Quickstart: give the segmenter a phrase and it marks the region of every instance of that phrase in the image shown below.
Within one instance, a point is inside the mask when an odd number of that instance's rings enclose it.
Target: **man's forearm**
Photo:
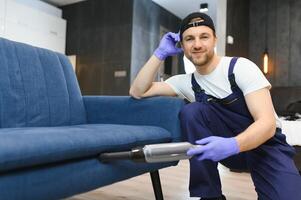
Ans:
[[[157,73],[161,64],[164,61],[162,61],[156,57],[157,56],[152,55],[145,65],[142,68],[139,72],[137,76],[133,82],[130,89],[130,95],[136,98],[141,98],[145,92],[149,89],[151,85],[154,80],[155,76]]]
[[[274,119],[269,119],[265,120],[258,120],[256,121],[252,124],[243,132],[237,136],[236,135],[236,139],[238,143],[240,151],[241,152],[247,151],[255,148],[259,146],[269,139],[275,134],[276,124]]]

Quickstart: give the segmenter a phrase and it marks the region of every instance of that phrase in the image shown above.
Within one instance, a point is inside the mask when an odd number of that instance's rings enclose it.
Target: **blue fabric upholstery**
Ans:
[[[0,129],[0,172],[2,171],[37,165],[40,164],[51,163],[76,158],[90,157],[92,156],[96,157],[99,153],[107,151],[118,151],[129,150],[134,147],[141,146],[146,144],[167,142],[171,142],[171,137],[170,132],[160,127],[148,126],[135,126],[125,125],[103,124],[92,124],[88,125],[77,125],[71,126],[49,127],[21,128],[10,128]]]
[[[170,97],[158,97],[146,98],[142,100],[137,100],[130,97],[122,96],[124,97],[114,96],[116,97],[108,96],[85,96],[83,97],[86,110],[88,123],[110,123],[119,124],[140,125],[144,125],[157,126],[162,127],[169,131],[172,135],[172,141],[181,141],[183,140],[180,129],[180,125],[179,120],[177,117],[179,112],[181,108],[184,104],[183,100]]]
[[[96,96],[82,97],[76,77],[71,65],[66,56],[47,50],[0,38],[0,200],[42,200],[59,199],[87,191],[148,172],[177,164],[177,162],[151,164],[126,161],[107,163],[101,163],[97,158],[100,152],[122,151],[147,144],[177,141],[181,141],[181,134],[179,124],[178,114],[184,103],[181,99],[174,98],[160,97],[137,100],[127,97]]]
[[[155,164],[136,163],[129,161],[125,161],[115,162],[111,164],[103,164],[95,159],[88,159],[54,165],[50,165],[47,167],[42,167],[26,170],[16,173],[8,173],[0,176],[0,188],[1,200],[53,200],[71,196],[75,194],[81,193],[95,189],[105,185],[111,184],[115,182],[123,180],[165,167],[176,165],[176,162],[169,163]],[[99,195],[98,199],[105,200],[105,198]]]
[[[45,49],[37,48],[24,44],[13,42],[0,38],[0,127],[4,128],[13,127],[48,126],[56,126],[82,124],[86,122],[85,112],[79,87],[70,63],[65,56]]]

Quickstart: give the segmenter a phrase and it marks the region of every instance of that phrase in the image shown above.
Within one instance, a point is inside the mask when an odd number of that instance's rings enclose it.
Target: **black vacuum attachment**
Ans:
[[[166,143],[146,145],[144,147],[140,147],[134,148],[133,149],[129,151],[119,152],[103,153],[99,155],[99,158],[101,162],[109,162],[119,160],[132,160],[138,162],[156,163],[165,162],[176,161],[184,159],[188,159],[192,157],[188,156],[187,156],[186,152],[191,148],[194,148],[200,145],[194,145],[187,142],[179,142],[177,143]]]

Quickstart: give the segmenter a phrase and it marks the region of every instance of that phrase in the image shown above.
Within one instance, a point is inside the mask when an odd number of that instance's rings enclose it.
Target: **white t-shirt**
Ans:
[[[228,79],[228,71],[230,63],[232,57],[222,57],[217,67],[210,74],[206,75],[202,75],[195,71],[194,75],[197,82],[205,92],[205,93],[213,96],[219,98],[224,98],[231,94],[232,92],[230,83]],[[238,86],[245,96],[246,95],[252,92],[266,87],[271,88],[271,85],[258,67],[251,61],[245,58],[240,57],[237,61],[234,67],[233,73],[235,74],[235,80]],[[171,87],[180,98],[184,98],[191,102],[195,102],[194,92],[192,89],[191,78],[192,74],[179,74],[181,75],[176,75],[169,78],[165,82],[171,86]],[[277,127],[281,128],[281,123],[276,113],[275,114],[277,121]]]

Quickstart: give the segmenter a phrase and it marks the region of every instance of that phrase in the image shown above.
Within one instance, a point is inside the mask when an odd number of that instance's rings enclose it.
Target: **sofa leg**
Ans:
[[[153,188],[155,195],[155,199],[158,200],[162,200],[164,199],[163,196],[161,185],[159,173],[158,169],[157,171],[154,171],[150,172],[151,179]]]

